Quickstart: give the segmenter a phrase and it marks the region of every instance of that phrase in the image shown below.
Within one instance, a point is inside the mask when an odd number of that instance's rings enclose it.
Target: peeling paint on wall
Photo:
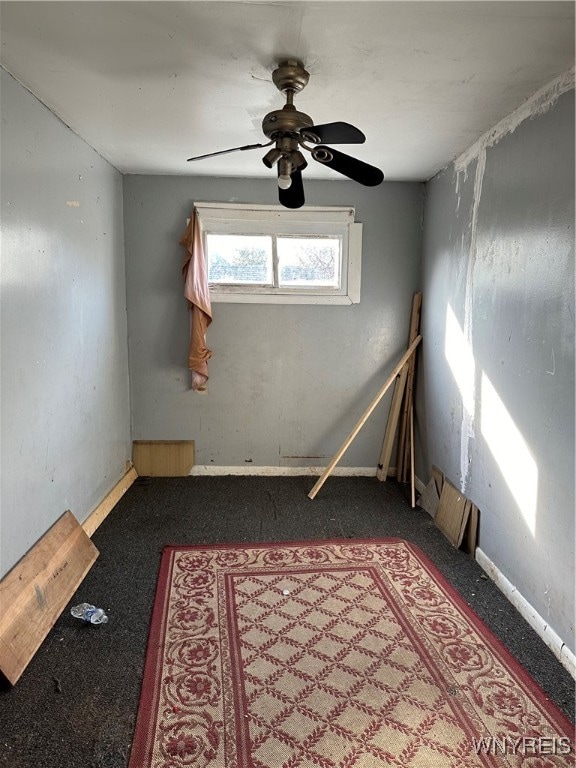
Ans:
[[[557,79],[475,144],[455,165],[429,183],[427,199],[423,290],[427,298],[423,327],[428,349],[439,350],[444,344],[444,354],[429,354],[423,360],[420,397],[424,456],[416,458],[426,467],[436,464],[460,483],[465,493],[482,511],[479,535],[481,549],[519,593],[528,609],[543,618],[540,631],[557,633],[559,650],[565,641],[574,653],[574,212],[574,91],[572,73]]]
[[[574,87],[575,79],[575,71],[574,67],[553,80],[538,91],[513,112],[504,118],[492,128],[481,136],[471,147],[454,160],[454,166],[457,173],[465,170],[471,162],[477,158],[490,147],[495,145],[508,134],[513,133],[520,124],[526,120],[546,113],[562,94]]]
[[[473,198],[470,220],[470,242],[467,265],[464,302],[464,318],[463,331],[468,348],[473,351],[473,320],[474,273],[477,257],[477,242],[478,216],[485,170],[487,149],[495,145],[503,138],[514,131],[524,120],[546,113],[562,94],[573,87],[575,72],[573,68],[548,84],[537,92],[520,107],[487,132],[453,163],[456,175],[455,192],[457,214],[460,207],[460,197],[461,174],[463,175],[462,182],[466,182],[470,163],[476,161]],[[470,448],[475,436],[475,414],[464,408],[462,412],[462,420],[460,438],[460,468],[461,490],[466,494],[470,481]],[[475,391],[468,393],[471,402],[475,402]]]
[[[473,196],[473,202],[470,221],[470,243],[467,266],[464,303],[464,321],[463,330],[466,343],[473,355],[473,315],[474,273],[477,256],[477,244],[478,214],[486,165],[486,147],[481,147],[477,160]],[[470,465],[470,445],[475,436],[475,417],[474,408],[470,409],[463,408],[462,413],[461,442],[460,470],[462,491],[465,495],[469,484]],[[472,391],[468,393],[469,400],[473,405],[475,402],[475,384],[473,378],[471,384]]]

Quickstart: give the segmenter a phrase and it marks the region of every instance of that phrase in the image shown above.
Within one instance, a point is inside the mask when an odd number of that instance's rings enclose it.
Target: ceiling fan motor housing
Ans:
[[[301,91],[308,83],[309,79],[309,74],[305,69],[302,63],[294,59],[291,59],[280,63],[278,67],[273,71],[272,76],[273,81],[276,86],[281,92],[292,91],[293,93]]]

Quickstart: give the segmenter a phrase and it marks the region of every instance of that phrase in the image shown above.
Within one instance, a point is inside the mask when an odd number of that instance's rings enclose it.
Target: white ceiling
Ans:
[[[382,168],[389,180],[425,180],[434,174],[538,89],[574,65],[574,2],[277,2],[1,2],[0,7],[1,64],[122,173],[266,176],[272,173],[260,162],[265,150],[236,153],[194,163],[185,163],[189,156],[267,140],[259,127],[266,112],[283,107],[284,99],[270,78],[277,61],[294,57],[302,60],[311,74],[309,84],[294,102],[318,124],[340,120],[353,123],[367,135],[365,145],[338,148]],[[313,161],[304,173],[311,178],[342,177]]]

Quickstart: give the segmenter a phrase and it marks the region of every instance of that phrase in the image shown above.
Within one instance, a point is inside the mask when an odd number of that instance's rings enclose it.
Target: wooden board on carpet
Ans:
[[[358,433],[366,422],[396,378],[406,363],[412,358],[418,345],[422,341],[422,336],[418,335],[404,354],[388,378],[370,404],[342,445],[334,455],[318,480],[308,495],[313,500],[324,483],[355,438]]]
[[[98,556],[99,552],[72,513],[67,510],[38,542],[0,582],[0,604],[2,608],[0,619],[0,670],[12,685],[16,683],[78,586]]]
[[[458,548],[461,544],[466,523],[470,510],[470,504],[464,495],[450,483],[446,479],[444,482],[435,519],[436,524],[452,544]]]
[[[434,518],[437,512],[439,504],[439,497],[434,477],[429,482],[424,491],[420,496],[418,500],[418,505],[430,514]]]
[[[390,463],[393,445],[397,429],[408,372],[408,365],[406,363],[398,375],[396,380],[381,452],[376,475],[377,479],[384,482],[390,474]]]
[[[470,513],[465,531],[465,534],[463,542],[464,547],[467,552],[474,556],[477,543],[477,535],[479,523],[479,511],[477,506],[471,502]]]
[[[138,475],[131,462],[127,462],[127,471],[89,516],[82,524],[84,530],[90,538],[112,510],[124,494],[136,480]]]
[[[432,468],[432,476],[435,482],[438,497],[440,497],[444,481],[444,474],[437,466],[433,465]]]
[[[399,482],[408,482],[410,449],[409,442],[409,422],[410,410],[413,400],[413,387],[416,368],[416,354],[408,360],[408,369],[401,413],[399,420],[399,426],[397,452],[397,478]],[[422,298],[422,293],[415,293],[413,297],[409,333],[409,344],[419,333]]]

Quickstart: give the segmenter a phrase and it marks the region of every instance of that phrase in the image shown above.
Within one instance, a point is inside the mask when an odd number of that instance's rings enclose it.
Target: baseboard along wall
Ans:
[[[479,546],[475,553],[475,558],[480,566],[540,637],[571,675],[576,679],[576,657],[557,634],[510,581],[504,575]]]
[[[576,680],[576,655],[571,651],[557,634],[510,581],[506,577],[479,546],[475,550],[475,559],[487,575],[491,579],[550,649],[572,676]],[[424,493],[425,485],[417,476],[414,483],[420,493]]]
[[[112,510],[116,504],[137,478],[138,474],[130,462],[127,462],[129,466],[126,472],[88,517],[82,524],[82,528],[90,538]]]
[[[301,467],[279,466],[260,466],[256,465],[236,466],[196,465],[191,470],[191,476],[218,476],[222,475],[255,476],[312,476],[321,475],[326,467],[313,467],[307,466]],[[331,474],[335,476],[343,476],[350,477],[357,476],[376,477],[376,467],[336,467]],[[393,476],[396,470],[390,470],[389,476]]]

